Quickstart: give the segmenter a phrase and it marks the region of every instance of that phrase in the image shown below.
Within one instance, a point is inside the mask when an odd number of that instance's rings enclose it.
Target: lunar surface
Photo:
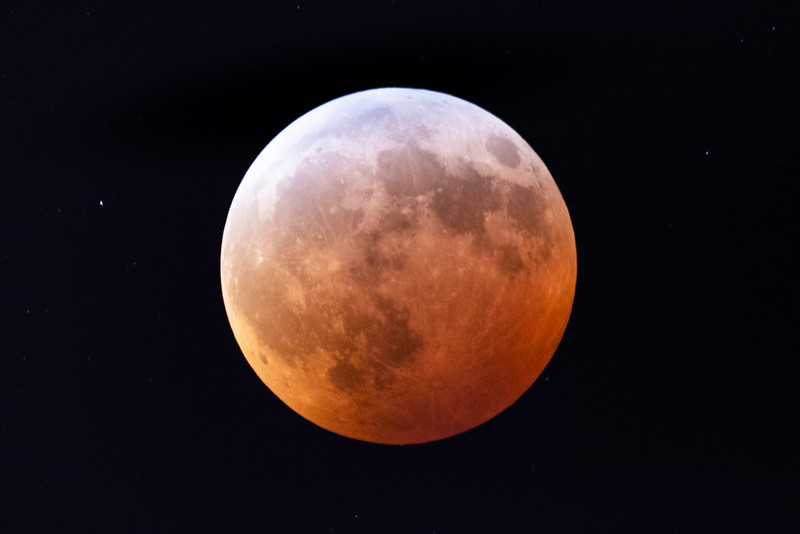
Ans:
[[[268,144],[249,169],[235,194],[224,230],[221,254],[222,294],[232,330],[249,364],[278,398],[302,416],[325,429],[356,439],[387,444],[419,443],[445,438],[475,427],[506,409],[532,385],[553,355],[566,328],[574,296],[577,268],[574,235],[567,207],[547,168],[526,142],[501,120],[469,102],[441,93],[415,89],[387,88],[355,93],[326,103],[296,120]]]

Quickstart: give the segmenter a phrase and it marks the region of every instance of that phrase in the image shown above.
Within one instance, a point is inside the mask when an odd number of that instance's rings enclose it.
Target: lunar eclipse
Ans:
[[[268,144],[246,173],[232,201],[221,243],[221,280],[224,303],[234,335],[249,364],[265,384],[289,407],[318,426],[357,440],[391,444],[411,444],[441,439],[469,430],[505,410],[530,387],[551,359],[565,331],[574,297],[577,267],[574,233],[564,200],[543,161],[515,131],[491,113],[459,98],[427,90],[388,88],[350,94],[327,103],[298,118]]]

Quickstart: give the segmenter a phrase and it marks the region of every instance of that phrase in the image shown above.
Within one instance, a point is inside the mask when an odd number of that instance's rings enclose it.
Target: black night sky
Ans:
[[[0,191],[2,195],[0,413],[0,533],[53,532],[497,533],[502,532],[789,532],[798,529],[796,324],[783,309],[797,289],[797,273],[787,265],[797,244],[790,207],[798,197],[796,92],[798,13],[790,1],[636,1],[426,2],[413,0],[212,2],[11,2],[0,4]],[[571,321],[558,351],[538,382],[509,410],[474,430],[434,444],[398,447],[357,442],[319,429],[284,406],[259,380],[242,357],[225,315],[219,281],[220,242],[229,204],[246,169],[264,146],[292,120],[328,100],[356,91],[387,85],[438,90],[471,101],[501,118],[525,138],[551,170],[570,211],[577,239],[578,283]]]

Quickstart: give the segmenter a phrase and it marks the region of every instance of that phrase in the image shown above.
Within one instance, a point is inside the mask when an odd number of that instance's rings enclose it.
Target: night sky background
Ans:
[[[783,306],[797,302],[797,271],[788,264],[798,244],[792,227],[798,195],[797,53],[798,9],[793,3],[759,0],[675,2],[546,0],[526,2],[319,1],[219,2],[11,2],[0,2],[0,273],[0,532],[368,532],[381,533],[548,532],[792,532],[798,528],[797,323]],[[334,97],[383,85],[428,88],[464,98],[500,117],[526,139],[550,169],[570,210],[577,241],[578,283],[571,321],[555,357],[533,387],[509,410],[472,431],[432,444],[398,447],[357,442],[319,429],[283,405],[257,378],[238,349],[223,307],[219,278],[220,241],[230,202],[244,173],[263,147],[295,118]]]

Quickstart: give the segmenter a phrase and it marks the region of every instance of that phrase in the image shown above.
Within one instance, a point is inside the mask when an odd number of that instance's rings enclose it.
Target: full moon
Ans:
[[[247,171],[233,199],[224,230],[221,249],[221,279],[223,299],[233,333],[249,365],[276,396],[304,418],[328,430],[354,439],[387,444],[421,443],[450,437],[484,423],[510,406],[533,384],[553,355],[565,331],[574,298],[577,266],[574,234],[567,207],[547,167],[526,142],[508,125],[478,106],[446,94],[421,89],[385,88],[353,93],[317,107],[288,126],[268,144]]]

